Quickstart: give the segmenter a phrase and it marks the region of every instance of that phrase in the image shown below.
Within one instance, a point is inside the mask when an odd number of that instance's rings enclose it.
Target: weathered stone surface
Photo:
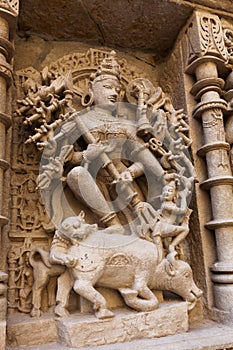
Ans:
[[[204,322],[195,327],[190,327],[189,331],[182,333],[165,337],[149,339],[140,339],[125,343],[104,345],[96,347],[83,347],[79,350],[126,350],[198,350],[218,350],[227,349],[231,350],[233,347],[233,332],[232,327],[212,322]],[[40,346],[27,347],[27,350],[68,350],[75,349],[56,343],[53,343]],[[22,350],[22,347],[15,348],[13,350]]]
[[[85,53],[90,48],[90,44],[79,41],[48,41],[43,39],[38,36],[31,36],[27,38],[16,37],[15,42],[15,58],[14,65],[15,71],[30,67],[30,66],[39,70],[47,65],[49,65],[65,55],[72,54],[76,52],[80,52]],[[117,50],[117,57],[127,60],[128,64],[136,68],[138,75],[142,75],[154,82],[158,81],[156,66],[153,52],[143,52],[139,50],[130,50],[126,52],[122,49]],[[96,49],[109,51],[112,48],[95,45]]]
[[[81,318],[79,313],[73,314],[70,318],[57,319],[57,323],[51,315],[45,315],[38,319],[33,319],[26,315],[10,316],[8,322],[8,343],[10,347],[41,345],[58,342],[58,343],[77,348],[84,346],[91,346],[129,341],[137,339],[160,337],[188,331],[188,321],[187,306],[185,302],[167,302],[161,305],[159,309],[151,312],[144,312],[138,313],[131,310],[119,309],[114,310],[116,314],[115,319],[103,320],[97,320],[90,314],[83,314]],[[169,318],[166,317],[168,312]],[[4,327],[1,331],[4,332]]]
[[[224,102],[225,96],[233,91],[232,86],[224,85],[226,79],[224,65],[233,63],[233,34],[226,23],[226,33],[222,17],[229,19],[233,10],[232,1],[192,0],[127,1],[93,0],[68,1],[63,5],[56,1],[51,4],[35,0],[32,5],[28,0],[21,0],[21,18],[19,24],[19,34],[23,39],[18,46],[19,50],[15,57],[19,68],[32,66],[39,71],[62,56],[71,54],[79,49],[79,40],[84,41],[81,53],[91,40],[96,48],[102,45],[110,47],[122,47],[121,52],[122,58],[127,60],[126,55],[131,54],[128,50],[151,50],[140,54],[140,60],[151,66],[152,76],[159,75],[159,83],[166,93],[173,96],[173,102],[176,107],[187,109],[190,123],[190,134],[194,135],[192,149],[198,181],[198,190],[194,199],[194,213],[190,228],[192,235],[186,245],[181,246],[179,254],[184,257],[195,270],[194,278],[205,291],[204,300],[205,306],[210,309],[208,315],[214,316],[214,305],[219,308],[216,312],[216,319],[221,322],[225,321],[221,313],[226,315],[226,320],[232,322],[232,300],[233,291],[231,285],[233,278],[232,251],[232,229],[233,224],[231,207],[232,199],[232,175],[233,161],[228,159],[229,146],[225,141],[225,127],[229,115],[233,110],[231,97]],[[158,324],[160,319],[152,316],[161,310],[147,314],[145,310],[139,310],[145,313],[120,316],[113,320],[91,321],[79,321],[74,325],[73,318],[68,321],[59,321],[61,338],[68,346],[73,343],[73,337],[68,337],[75,331],[74,342],[81,340],[86,346],[86,338],[90,339],[90,344],[102,344],[100,338],[105,339],[103,344],[135,339],[139,335],[145,337],[157,336],[146,322]],[[31,226],[24,241],[20,231],[17,237],[11,228],[10,238],[16,249],[9,254],[9,270],[11,274],[9,293],[9,304],[11,312],[18,307],[20,311],[27,311],[31,304],[33,281],[28,257],[31,235],[34,231]],[[22,188],[26,190],[19,193],[24,201],[11,201],[27,212],[28,207],[33,208],[36,201],[27,185],[36,181],[31,174],[25,183],[15,183],[15,188]],[[54,320],[49,326],[53,334],[49,335],[43,319],[36,321],[36,344],[57,341]],[[22,346],[30,347],[30,335],[19,323],[14,326],[15,333],[11,337],[13,346],[27,342]],[[221,340],[214,342],[208,339],[205,343],[205,347],[196,343],[199,348],[217,349],[233,348]],[[177,332],[175,315],[166,313],[166,327],[161,329],[159,334],[171,329]],[[202,304],[198,303],[199,307],[189,317],[189,322],[199,322],[202,315]],[[54,300],[47,301],[50,288],[54,292],[56,284],[52,283],[41,297],[43,304],[53,305]],[[22,216],[21,228],[28,229],[28,224],[35,224],[34,215]],[[41,108],[35,112],[56,108],[49,96],[44,103],[42,95]],[[121,299],[115,299],[115,295],[106,293],[107,305],[113,307],[121,303]],[[192,11],[198,8],[206,11],[197,14],[196,19],[184,26]],[[167,58],[179,33],[183,40]],[[50,77],[44,69],[42,82],[48,89]],[[194,126],[193,116],[202,117],[203,126],[197,121],[199,127]],[[8,105],[4,84],[1,106]],[[211,197],[200,195],[200,189],[211,190]],[[210,266],[212,266],[215,300],[213,300]],[[101,335],[102,327],[111,324],[115,331],[106,328]],[[201,100],[197,105],[194,100],[199,101],[203,95],[207,99],[208,105]],[[20,110],[24,111],[28,101],[24,99]],[[5,339],[4,324],[0,331],[1,338]],[[28,324],[28,329],[35,327],[31,319]],[[31,88],[29,96],[38,97]],[[160,67],[156,66],[158,58],[164,58],[160,63]],[[92,328],[93,337],[85,332]],[[195,348],[190,343],[184,350]],[[196,63],[187,71],[187,64]],[[173,343],[166,348],[174,350]],[[184,72],[191,75],[186,80]],[[47,337],[40,337],[41,330]],[[137,344],[134,348],[146,348]],[[199,157],[206,156],[201,163]],[[193,94],[193,101],[190,97],[190,90]],[[177,349],[184,349],[180,343]],[[145,70],[150,76],[148,66]],[[65,83],[62,88],[67,92]],[[173,328],[169,325],[173,320]],[[42,242],[34,241],[36,245]],[[217,58],[221,58],[221,65]],[[210,206],[212,200],[212,212]],[[134,57],[138,60],[136,53]]]
[[[45,0],[35,0],[32,2],[28,0],[22,0],[20,3],[19,32],[21,36],[35,34],[48,39],[59,40],[92,40],[104,45],[153,50],[157,57],[164,57],[172,48],[180,30],[185,24],[194,9],[204,6],[208,6],[216,10],[231,13],[233,12],[233,6],[230,0],[219,1],[211,0],[190,0],[186,1],[170,0],[163,1],[159,0],[153,1],[128,1],[94,0],[76,1],[70,0],[63,3],[57,0],[49,3]]]
[[[228,13],[232,13],[233,11],[233,5],[231,0],[224,0],[220,1],[212,0],[186,0],[186,4],[188,2],[194,6],[200,5],[205,6],[207,6],[214,9],[222,11],[227,11]],[[177,2],[179,2],[178,0]]]
[[[6,329],[6,323],[5,321],[1,321],[0,324],[0,350],[5,350],[5,345]]]
[[[7,303],[5,298],[1,297],[0,300],[0,320],[5,320]]]
[[[10,316],[8,320],[7,334],[8,340],[9,345],[14,347],[17,346],[26,346],[37,345],[55,342],[57,341],[57,331],[56,324],[54,318],[48,315],[44,316],[39,319],[33,319],[29,317],[31,316],[25,315],[17,315],[13,314],[15,315]]]
[[[181,302],[177,303],[165,303],[157,310],[150,312],[132,313],[125,310],[118,311],[116,317],[110,320],[96,320],[91,316],[85,316],[85,318],[80,319],[77,314],[69,318],[58,320],[58,330],[61,342],[68,346],[79,348],[83,346],[95,346],[105,344],[110,344],[120,342],[130,341],[135,339],[160,337],[186,331],[188,330],[188,320],[186,303]],[[168,313],[170,317],[166,317]]]
[[[93,40],[104,45],[143,49],[151,49],[157,52],[159,56],[164,56],[168,50],[172,47],[179,31],[185,23],[192,11],[191,7],[169,1],[161,1],[151,2],[150,0],[144,1],[114,1],[110,0],[100,1],[87,0],[83,1],[67,1],[62,4],[58,0],[51,2],[44,0],[35,0],[31,2],[27,0],[22,0],[20,3],[19,30],[22,35],[37,34],[48,39],[61,40]]]

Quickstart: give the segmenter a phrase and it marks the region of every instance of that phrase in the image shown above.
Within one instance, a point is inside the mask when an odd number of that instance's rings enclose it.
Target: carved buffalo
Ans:
[[[170,254],[167,258],[159,259],[160,254],[155,244],[142,239],[119,235],[111,235],[106,237],[105,233],[98,231],[81,245],[77,246],[73,246],[68,250],[68,255],[73,257],[77,262],[71,270],[75,282],[73,287],[76,293],[84,297],[92,302],[97,318],[103,318],[113,316],[112,312],[107,309],[105,299],[94,287],[105,287],[114,289],[120,292],[126,304],[130,307],[138,311],[150,311],[158,308],[158,301],[152,290],[166,290],[171,291],[179,295],[189,303],[189,309],[193,308],[197,300],[202,294],[202,293],[195,283],[192,276],[192,271],[189,265],[185,261],[175,259],[174,254]],[[122,243],[118,246],[114,247],[114,242]]]
[[[99,231],[96,227],[95,232],[89,235],[85,235],[85,241],[74,244],[76,236],[80,238],[80,227],[77,227],[68,234],[73,243],[67,251],[67,253],[56,252],[56,246],[51,251],[52,261],[56,262],[58,258],[66,259],[69,271],[71,272],[73,279],[73,288],[76,293],[92,302],[96,317],[101,318],[105,318],[114,316],[113,312],[108,310],[105,298],[97,291],[95,287],[105,287],[114,289],[120,292],[126,304],[133,309],[140,311],[150,311],[158,308],[158,301],[152,290],[166,290],[171,291],[177,294],[187,301],[190,309],[194,306],[197,300],[202,294],[201,290],[197,287],[193,279],[191,268],[186,262],[176,259],[171,253],[168,257],[161,259],[159,249],[154,243],[134,237],[111,233],[108,229]],[[42,282],[42,274],[34,275],[36,287],[32,289],[36,296],[32,315],[38,315],[39,304],[37,300],[41,297],[38,294],[39,285]],[[43,263],[48,276],[53,276],[64,272],[64,266],[57,264],[46,265]],[[45,259],[45,252],[40,251],[40,255],[44,255],[43,260],[48,260],[48,253]],[[60,309],[56,314],[62,314]],[[86,223],[85,231],[89,227]],[[45,280],[43,276],[43,285]],[[41,279],[39,284],[38,280]]]

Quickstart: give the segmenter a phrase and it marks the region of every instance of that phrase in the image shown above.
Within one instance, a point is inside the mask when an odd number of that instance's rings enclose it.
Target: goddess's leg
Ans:
[[[110,207],[104,197],[102,193],[89,172],[84,168],[79,166],[72,169],[69,173],[67,177],[67,182],[70,188],[78,199],[80,199],[85,202],[88,207],[99,216],[101,221],[108,226],[113,225],[121,225],[117,218],[116,214]]]

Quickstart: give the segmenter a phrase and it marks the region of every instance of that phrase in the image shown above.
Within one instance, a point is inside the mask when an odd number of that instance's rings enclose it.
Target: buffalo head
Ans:
[[[196,304],[197,300],[201,297],[203,293],[196,285],[193,279],[193,276],[191,268],[188,263],[181,260],[176,260],[175,257],[176,253],[169,253],[165,261],[165,268],[166,272],[169,276],[168,282],[169,281],[168,285],[165,289],[171,291],[181,296],[185,300],[187,301],[188,305],[188,310],[192,310]]]

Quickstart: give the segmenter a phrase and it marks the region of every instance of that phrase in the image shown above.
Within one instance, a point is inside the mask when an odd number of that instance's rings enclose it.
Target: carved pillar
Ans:
[[[8,211],[7,202],[8,204],[6,189],[9,182],[5,177],[6,171],[9,167],[9,162],[10,156],[8,147],[10,140],[7,140],[7,130],[11,124],[10,107],[11,102],[10,97],[10,88],[12,81],[12,61],[14,49],[12,41],[14,36],[18,11],[18,0],[0,0],[0,219],[1,241],[0,250],[1,252],[5,237],[3,235],[4,226],[8,223]],[[6,307],[5,288],[4,283],[6,283],[7,275],[0,271],[0,307],[1,311],[0,316],[0,349],[5,349]],[[0,255],[4,258],[4,253]],[[1,265],[5,265],[3,261]]]
[[[232,189],[233,179],[228,152],[230,147],[225,138],[225,132],[223,118],[224,111],[227,109],[227,102],[220,97],[221,91],[225,83],[222,77],[225,77],[228,55],[224,43],[222,29],[220,19],[214,15],[198,12],[194,16],[190,24],[187,34],[189,45],[189,64],[186,72],[194,75],[197,80],[190,91],[198,102],[193,111],[193,117],[198,119],[202,123],[203,131],[203,146],[198,150],[198,155],[206,159],[208,178],[200,184],[201,188],[210,192],[211,205],[212,209],[212,220],[206,223],[207,228],[215,231],[216,248],[218,261],[211,267],[212,275],[212,280],[214,283],[214,293],[215,305],[217,309],[224,311],[229,315],[233,309],[233,200]]]
[[[18,5],[17,1],[11,1],[0,1],[0,142],[1,146],[0,151],[0,227],[3,227],[8,221],[5,208],[3,204],[4,196],[4,176],[5,172],[9,167],[8,159],[10,154],[6,154],[7,145],[6,134],[7,130],[11,124],[10,106],[9,89],[11,85],[12,81],[12,59],[14,51],[13,43],[12,42],[15,29],[17,15]]]

